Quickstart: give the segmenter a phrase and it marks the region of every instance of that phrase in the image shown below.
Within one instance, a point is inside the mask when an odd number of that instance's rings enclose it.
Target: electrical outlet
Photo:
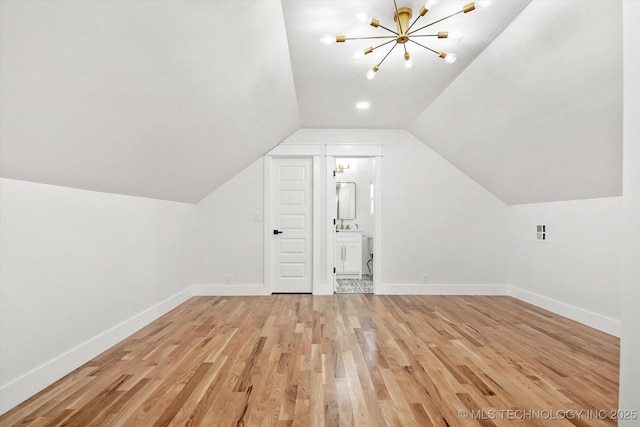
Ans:
[[[232,274],[227,274],[225,277],[226,284],[232,284],[233,282],[233,278]]]
[[[427,274],[423,274],[422,283],[424,284],[428,284],[428,276]]]

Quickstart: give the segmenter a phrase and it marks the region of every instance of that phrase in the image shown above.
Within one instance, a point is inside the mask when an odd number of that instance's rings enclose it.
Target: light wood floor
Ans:
[[[1,417],[0,425],[64,426],[153,426],[176,425],[207,426],[291,425],[506,426],[613,426],[616,420],[598,419],[617,406],[619,339],[508,297],[404,296],[342,295],[328,296],[274,295],[266,297],[195,297]],[[567,420],[563,411],[585,410],[584,414],[566,412],[575,419]]]

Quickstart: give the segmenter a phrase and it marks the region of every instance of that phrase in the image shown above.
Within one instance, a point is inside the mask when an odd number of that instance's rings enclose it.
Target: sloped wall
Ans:
[[[594,0],[577,2],[570,0],[533,0],[516,18],[407,128],[410,132],[465,173],[509,205],[616,196],[621,196],[622,188],[622,1]]]

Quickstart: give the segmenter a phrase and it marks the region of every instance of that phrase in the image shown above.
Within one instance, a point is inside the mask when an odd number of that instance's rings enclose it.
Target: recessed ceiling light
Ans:
[[[356,103],[356,107],[359,109],[368,109],[370,107],[370,103],[365,101],[364,101]]]

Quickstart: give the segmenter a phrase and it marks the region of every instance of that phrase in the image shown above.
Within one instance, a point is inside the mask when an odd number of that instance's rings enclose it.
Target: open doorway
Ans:
[[[374,157],[339,157],[334,159],[336,222],[334,232],[335,251],[334,249],[335,280],[334,289],[336,293],[373,293],[375,223],[374,182]]]

